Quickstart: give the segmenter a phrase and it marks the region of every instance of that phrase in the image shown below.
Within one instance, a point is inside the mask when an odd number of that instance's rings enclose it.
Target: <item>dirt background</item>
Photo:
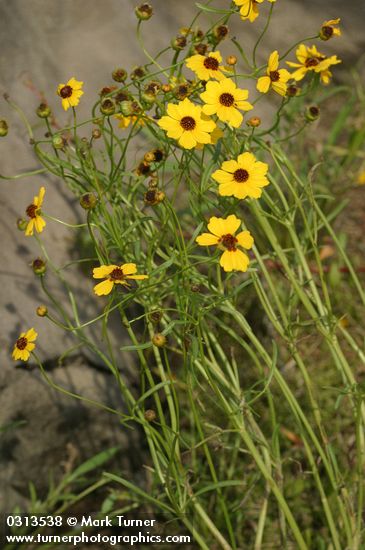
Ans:
[[[0,388],[2,392],[0,426],[9,426],[15,422],[19,428],[5,432],[0,460],[0,481],[4,486],[4,505],[8,512],[15,504],[27,501],[27,480],[39,481],[42,477],[41,492],[46,490],[45,474],[66,459],[69,445],[74,445],[85,458],[100,449],[118,443],[132,456],[136,439],[121,434],[116,428],[118,423],[107,415],[95,415],[90,408],[77,405],[67,397],[61,397],[44,383],[36,369],[15,368],[10,356],[12,346],[20,331],[34,326],[39,333],[38,352],[42,359],[51,362],[61,354],[69,344],[62,331],[34,314],[39,303],[46,303],[29,265],[39,252],[36,242],[17,231],[16,222],[41,185],[46,185],[46,209],[49,214],[71,223],[83,222],[84,214],[74,197],[56,178],[39,176],[22,179],[0,180],[1,283],[0,288],[1,313],[0,326]],[[101,88],[111,83],[111,71],[119,65],[129,69],[146,61],[136,42],[134,7],[137,2],[121,0],[0,0],[0,117],[8,120],[10,128],[8,138],[0,140],[0,175],[7,176],[38,168],[24,127],[2,97],[5,92],[22,108],[32,124],[40,124],[34,113],[43,93],[61,124],[67,124],[71,115],[62,111],[55,91],[58,84],[73,76],[85,82],[84,95],[78,109],[79,117],[86,117]],[[278,0],[270,31],[260,47],[259,57],[263,62],[274,48],[283,51],[303,37],[314,35],[324,20],[338,17],[342,19],[343,37],[320,45],[327,54],[337,53],[345,62],[335,70],[337,80],[345,79],[347,71],[364,52],[365,3],[361,0],[328,0],[320,2],[311,0]],[[189,25],[195,9],[195,2],[191,0],[153,0],[155,15],[144,27],[147,49],[153,54],[163,48],[180,27]],[[119,397],[110,391],[110,374],[91,368],[88,362],[64,366],[55,375],[63,387],[122,408]],[[61,265],[67,261],[74,243],[73,232],[57,223],[49,222],[42,238],[55,264]],[[77,270],[70,270],[70,283],[82,306],[82,317],[88,319],[100,312],[100,302],[92,294],[92,282],[80,276]],[[241,21],[237,16],[232,19],[230,34],[246,45],[249,52],[265,22],[263,16],[253,24]],[[124,373],[133,367],[128,357],[120,356],[120,368]],[[49,284],[62,301],[65,292],[50,278]],[[226,55],[235,52],[228,38],[220,48]],[[117,325],[114,336],[117,342],[123,342],[123,329]],[[270,112],[269,104],[260,103],[260,115]],[[227,7],[228,1],[212,2],[216,7]],[[211,18],[207,17],[200,23],[206,29]],[[99,343],[100,335],[96,332],[93,336]],[[263,4],[262,12],[269,8]]]

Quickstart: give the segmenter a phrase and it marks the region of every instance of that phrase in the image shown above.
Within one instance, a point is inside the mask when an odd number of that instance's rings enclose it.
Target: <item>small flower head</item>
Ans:
[[[287,89],[287,82],[291,76],[289,72],[285,69],[279,69],[279,55],[277,50],[271,53],[268,61],[268,65],[266,71],[266,75],[259,78],[257,82],[257,90],[263,93],[267,93],[269,90],[271,88],[280,95],[285,96]]]
[[[122,68],[118,67],[112,73],[112,77],[114,81],[120,83],[125,82],[125,81],[127,78],[128,74],[126,70]]]
[[[41,214],[41,209],[45,193],[45,188],[41,186],[38,196],[35,196],[32,203],[26,208],[26,213],[29,219],[25,232],[25,236],[29,236],[33,235],[35,229],[37,233],[41,233],[45,227],[46,223]]]
[[[306,113],[305,115],[307,120],[310,122],[312,122],[318,119],[320,115],[320,110],[318,106],[314,105],[307,107]]]
[[[237,63],[237,57],[233,55],[229,55],[228,57],[227,55],[226,61],[227,65],[231,66],[235,66]]]
[[[109,98],[107,98],[101,101],[100,109],[101,113],[105,115],[106,116],[112,116],[115,112],[115,105],[113,101]]]
[[[8,133],[8,125],[6,121],[2,119],[1,121],[0,119],[0,137],[5,137]]]
[[[165,198],[165,192],[161,191],[156,188],[149,188],[144,195],[144,202],[149,205],[154,206],[162,202]]]
[[[153,15],[153,11],[152,6],[148,3],[144,3],[135,8],[135,13],[138,19],[144,21],[149,20],[152,16]]]
[[[168,137],[178,140],[180,146],[187,149],[192,149],[199,143],[211,143],[211,139],[210,135],[217,125],[211,120],[203,117],[202,109],[198,106],[194,104],[187,98],[178,104],[168,104],[167,109],[167,115],[162,117],[157,124],[166,131]]]
[[[241,225],[242,221],[234,215],[231,215],[226,218],[211,217],[209,221],[208,226],[209,233],[204,233],[196,238],[196,242],[201,246],[210,246],[214,245],[224,251],[220,259],[220,264],[224,271],[229,272],[234,270],[246,272],[249,264],[249,257],[237,247],[241,247],[247,250],[252,248],[254,241],[249,231],[242,231],[236,235],[237,231]]]
[[[171,42],[171,46],[175,51],[179,51],[185,48],[187,44],[187,40],[185,36],[183,35],[177,35]]]
[[[203,43],[199,43],[199,44],[194,45],[193,49],[194,53],[204,56],[205,56],[208,48],[208,45]]]
[[[266,175],[268,170],[268,164],[256,160],[253,154],[248,151],[238,156],[237,160],[231,160],[223,162],[221,168],[212,174],[212,178],[219,183],[219,194],[222,196],[234,196],[240,199],[245,199],[246,197],[259,198],[262,194],[262,187],[267,186],[269,181]]]
[[[80,197],[80,204],[83,209],[88,210],[92,210],[96,205],[98,201],[97,196],[93,193],[89,192],[84,194]]]
[[[165,346],[167,342],[166,336],[161,333],[155,333],[152,338],[152,343],[157,347],[161,348]]]
[[[42,305],[40,306],[38,306],[36,310],[36,314],[40,317],[44,317],[48,314],[48,310],[46,306]]]
[[[119,284],[125,286],[130,286],[128,282],[130,280],[140,280],[147,279],[148,275],[137,275],[137,271],[136,264],[132,263],[128,263],[120,266],[114,265],[102,265],[99,267],[93,269],[93,279],[106,279],[94,286],[94,293],[99,296],[110,294],[115,285]]]
[[[229,32],[229,29],[227,25],[221,24],[223,25],[216,25],[213,29],[213,34],[216,42],[220,42],[226,38]]]
[[[57,93],[61,98],[62,106],[67,111],[70,107],[74,107],[78,105],[81,97],[84,93],[82,90],[83,85],[83,81],[78,81],[73,77],[65,84],[61,84],[58,86]]]
[[[49,106],[45,103],[41,103],[38,108],[37,107],[36,113],[39,118],[44,118],[44,119],[48,118],[51,114],[51,110]]]
[[[341,31],[339,27],[338,26],[340,22],[340,18],[337,19],[331,20],[330,20],[323,22],[319,34],[319,38],[322,40],[326,41],[333,37],[334,36],[341,36]]]
[[[254,116],[247,120],[246,124],[251,127],[254,128],[259,127],[261,124],[261,118],[257,116]]]
[[[207,81],[211,79],[215,79],[220,80],[224,78],[224,75],[222,71],[222,67],[220,65],[222,58],[218,51],[213,51],[215,52],[211,52],[206,56],[197,54],[190,57],[186,59],[186,66],[194,72],[200,80]]]
[[[254,107],[247,101],[248,95],[248,91],[237,88],[235,83],[230,78],[225,78],[219,82],[209,81],[206,86],[206,90],[200,95],[205,104],[202,108],[204,113],[208,115],[216,114],[221,121],[229,124],[236,129],[242,124],[243,117],[240,111],[249,111]]]
[[[42,276],[46,273],[47,267],[46,262],[41,258],[37,258],[31,263],[33,271],[37,276]]]
[[[34,343],[38,335],[34,328],[30,328],[26,333],[21,333],[14,346],[12,354],[12,358],[16,361],[20,360],[24,361],[28,361],[31,352],[36,348]]]
[[[308,47],[303,44],[301,44],[296,51],[296,54],[298,62],[286,62],[289,66],[295,68],[295,71],[290,75],[294,80],[299,81],[303,79],[308,72],[312,72],[319,73],[323,84],[328,84],[332,75],[328,67],[342,62],[335,56],[327,57],[318,51],[315,45]]]
[[[118,127],[122,129],[127,129],[130,125],[130,124],[138,126],[144,126],[145,123],[143,118],[144,117],[132,115],[134,116],[126,116],[122,114],[118,114],[114,116],[118,121]]]

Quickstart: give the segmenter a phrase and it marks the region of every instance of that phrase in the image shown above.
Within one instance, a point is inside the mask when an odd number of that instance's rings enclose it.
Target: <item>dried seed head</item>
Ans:
[[[152,338],[152,344],[156,346],[161,348],[165,346],[167,342],[167,340],[165,336],[163,334],[159,333],[155,333]]]
[[[92,193],[89,193],[91,192],[83,194],[80,198],[80,204],[83,209],[88,210],[94,209],[98,201],[97,197]]]
[[[46,270],[46,262],[44,261],[40,258],[36,258],[32,263],[32,268],[34,273],[39,276],[43,276],[45,274]]]
[[[45,103],[41,103],[37,109],[36,112],[37,116],[41,118],[48,118],[51,114],[51,110],[49,106]]]
[[[161,191],[156,188],[149,188],[145,194],[144,195],[144,199],[145,203],[150,205],[153,206],[162,202],[165,198],[165,193]]]
[[[145,104],[146,103],[148,107],[152,106],[156,101],[156,96],[154,93],[150,92],[142,92],[141,97],[141,98]]]
[[[319,118],[320,114],[320,110],[318,106],[314,105],[313,105],[309,107],[308,107],[305,115],[307,120],[311,122],[316,120]]]
[[[324,41],[326,41],[330,39],[333,35],[334,33],[334,29],[332,26],[328,25],[323,25],[320,30],[319,34],[319,38]]]
[[[138,19],[142,21],[144,21],[149,20],[152,16],[153,15],[153,11],[152,6],[148,3],[144,3],[139,6],[135,8],[135,13]]]
[[[145,177],[150,174],[151,169],[150,165],[142,161],[138,166],[136,170],[136,174],[139,176],[143,176]]]
[[[196,44],[194,47],[194,52],[201,55],[205,55],[207,51],[208,47],[208,45],[203,43],[199,43],[201,44]]]
[[[96,128],[92,130],[92,138],[94,139],[98,139],[100,138],[102,134],[100,130],[101,129]]]
[[[229,32],[229,30],[228,26],[224,25],[218,25],[213,28],[213,32],[214,36],[218,42],[219,42],[226,38]]]
[[[127,72],[125,69],[121,68],[117,68],[112,72],[112,76],[113,80],[119,83],[120,83],[124,82],[127,78],[128,73]]]
[[[38,306],[36,310],[36,314],[40,317],[45,317],[47,315],[48,311],[47,307],[43,305],[39,306]]]
[[[132,80],[137,80],[143,78],[146,74],[146,72],[144,68],[140,66],[138,66],[134,68],[131,73],[130,76]]]
[[[153,310],[149,315],[149,320],[153,323],[158,324],[161,320],[163,316],[163,314],[161,310]]]
[[[152,422],[156,420],[157,416],[155,411],[151,409],[145,410],[144,417],[147,422]]]
[[[99,93],[100,96],[103,97],[111,93],[117,89],[117,87],[115,86],[106,86],[102,88]]]
[[[2,119],[1,121],[0,119],[0,137],[5,137],[8,133],[8,125],[6,121]]]
[[[100,108],[101,113],[105,115],[106,116],[112,116],[115,112],[115,105],[113,101],[111,99],[107,98],[108,99],[104,99],[101,103]]]
[[[291,85],[287,87],[286,95],[289,97],[294,97],[300,92],[300,88],[294,84]]]
[[[174,50],[177,51],[184,49],[186,47],[187,41],[186,37],[182,35],[178,35],[172,40],[171,45]]]

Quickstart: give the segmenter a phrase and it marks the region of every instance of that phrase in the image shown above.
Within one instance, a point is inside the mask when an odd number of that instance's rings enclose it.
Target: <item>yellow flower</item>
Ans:
[[[163,116],[158,122],[158,125],[166,131],[168,137],[178,140],[180,146],[187,149],[192,149],[199,143],[205,144],[211,142],[211,138],[210,133],[214,130],[216,126],[214,122],[203,117],[202,108],[192,103],[189,99],[186,98],[177,104],[168,103],[167,110],[167,116]]]
[[[286,94],[287,86],[287,82],[291,76],[289,72],[285,69],[278,69],[279,63],[279,56],[278,51],[274,51],[270,55],[266,72],[267,76],[263,76],[258,79],[257,86],[257,90],[263,93],[267,93],[271,86],[274,91],[283,96],[287,95]]]
[[[70,107],[74,107],[78,105],[80,98],[84,93],[82,90],[83,82],[78,81],[73,77],[65,84],[59,84],[57,91],[57,93],[62,99],[62,107],[67,111]]]
[[[237,88],[235,83],[230,78],[225,78],[219,82],[209,81],[206,86],[206,90],[200,95],[205,104],[202,109],[206,115],[216,114],[221,121],[229,123],[232,127],[237,128],[242,124],[243,117],[239,110],[248,111],[254,108],[247,100],[249,94],[248,90],[244,90]]]
[[[45,187],[40,187],[39,195],[34,197],[33,203],[29,205],[26,209],[26,215],[30,218],[25,231],[25,236],[32,236],[35,228],[38,234],[42,232],[46,224],[45,220],[41,217],[41,208],[43,201],[45,193]]]
[[[211,79],[215,79],[220,80],[224,78],[224,75],[219,64],[223,60],[219,52],[215,51],[216,52],[210,52],[207,56],[198,54],[190,57],[186,59],[186,66],[194,72],[200,80],[207,81]]]
[[[265,0],[234,0],[234,2],[237,6],[241,6],[240,12],[240,16],[243,21],[248,19],[251,23],[255,21],[259,14],[258,4],[263,2]]]
[[[252,248],[254,241],[249,231],[242,231],[236,235],[235,234],[242,222],[234,215],[230,215],[226,218],[211,217],[208,224],[209,233],[204,233],[196,238],[196,242],[201,246],[207,246],[216,245],[220,249],[224,251],[220,259],[220,264],[226,272],[230,272],[234,270],[246,272],[249,264],[249,257],[237,247],[240,246],[248,250]]]
[[[99,267],[93,269],[93,278],[98,279],[106,279],[95,286],[94,289],[95,294],[99,296],[104,295],[108,295],[112,290],[115,284],[120,284],[125,286],[129,286],[128,280],[140,280],[147,279],[148,275],[136,275],[137,271],[136,264],[132,263],[128,263],[120,266],[114,265],[102,265]]]
[[[219,194],[222,196],[235,196],[236,198],[243,199],[247,197],[258,198],[262,196],[262,187],[266,186],[270,183],[266,176],[268,169],[268,164],[256,160],[253,154],[249,152],[245,152],[238,156],[237,160],[231,160],[223,162],[221,168],[217,170],[212,174],[212,178],[219,183]]]
[[[301,44],[296,51],[296,55],[299,63],[291,62],[285,62],[291,67],[297,68],[290,76],[297,81],[302,80],[308,71],[313,71],[320,74],[321,80],[323,84],[328,84],[332,74],[328,69],[332,65],[338,64],[342,62],[335,55],[328,57],[318,51],[315,45],[307,47],[303,44]]]
[[[357,184],[360,185],[365,185],[365,170],[362,170],[358,175],[356,181]]]
[[[340,23],[340,18],[332,20],[324,21],[322,25],[319,33],[319,37],[323,40],[325,41],[329,40],[332,36],[341,36],[341,30],[336,26]]]
[[[34,350],[35,346],[34,342],[39,334],[32,328],[25,333],[21,333],[14,346],[12,354],[12,358],[17,361],[17,360],[28,361],[30,354],[30,352]]]
[[[129,116],[125,116],[122,114],[118,114],[114,116],[119,122],[118,121],[118,126],[119,128],[124,129],[128,127],[132,122],[133,126],[136,122],[136,126],[144,126],[145,124],[143,118],[135,115]]]
[[[222,129],[217,126],[216,126],[214,130],[210,133],[211,139],[211,144],[214,145],[224,136],[224,131],[223,133]],[[204,144],[198,143],[196,147],[196,149],[200,150],[203,149]],[[209,117],[207,117],[204,114],[202,115],[203,119],[209,119]]]

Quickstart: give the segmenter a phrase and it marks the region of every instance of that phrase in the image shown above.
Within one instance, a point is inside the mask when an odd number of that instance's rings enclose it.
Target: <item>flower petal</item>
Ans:
[[[219,240],[217,236],[210,233],[204,233],[202,234],[196,238],[196,242],[201,246],[206,246],[217,245]]]
[[[113,290],[114,282],[109,279],[107,279],[103,281],[94,286],[94,293],[99,296],[103,295],[107,295],[111,292],[112,288]]]

